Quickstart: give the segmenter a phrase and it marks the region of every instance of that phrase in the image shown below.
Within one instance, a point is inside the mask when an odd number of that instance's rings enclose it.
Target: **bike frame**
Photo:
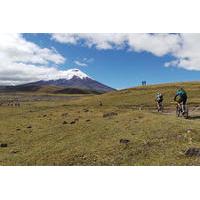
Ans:
[[[188,110],[187,105],[183,105],[182,101],[181,103],[178,103],[177,101],[176,110],[176,114],[179,118],[180,114],[184,117],[187,118],[188,118]],[[183,109],[185,111],[183,114]],[[186,106],[185,107],[185,108],[182,107]]]
[[[158,112],[161,111],[163,111],[163,104],[164,103],[160,102],[161,103],[157,102],[157,106]]]

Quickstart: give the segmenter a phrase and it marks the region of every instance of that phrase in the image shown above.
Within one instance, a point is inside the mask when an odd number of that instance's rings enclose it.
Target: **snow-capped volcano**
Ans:
[[[90,78],[91,80],[91,77],[90,77],[86,74],[80,70],[78,69],[70,69],[66,71],[63,76],[66,77],[63,79],[69,80],[75,77],[82,79],[86,78]]]
[[[60,77],[56,78],[58,79],[47,80],[43,80],[26,84],[20,86],[26,87],[35,86],[57,86],[65,88],[77,88],[95,91],[100,92],[106,92],[113,91],[114,89],[108,86],[96,81],[86,74],[80,70],[78,69],[69,69]]]

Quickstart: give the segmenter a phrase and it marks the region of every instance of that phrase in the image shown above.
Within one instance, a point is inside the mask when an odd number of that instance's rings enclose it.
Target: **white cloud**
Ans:
[[[180,47],[179,43],[181,42],[181,38],[176,34],[129,34],[131,33],[123,34],[116,34],[112,33],[98,34],[61,34],[57,33],[52,35],[52,38],[57,41],[62,43],[73,44],[81,43],[89,47],[94,47],[100,50],[105,49],[121,49],[127,46],[132,50],[139,52],[143,51],[147,51],[153,53],[153,54],[158,56],[162,56],[168,53],[175,51]]]
[[[94,60],[94,58],[83,58],[83,61],[88,63],[92,63]]]
[[[128,44],[129,46],[133,51],[140,52],[144,51],[149,52],[157,56],[164,56],[164,55],[178,51],[180,49],[181,39],[178,34],[129,34],[128,37]]]
[[[58,64],[63,63],[66,59],[59,54],[53,49],[43,48],[41,48],[37,45],[31,42],[26,41],[21,34],[0,34],[0,58],[8,59],[13,62],[33,63],[36,64],[48,64],[48,62],[52,62]]]
[[[65,58],[61,55],[54,49],[42,48],[32,42],[26,41],[22,34],[0,34],[0,85],[20,84],[22,83],[45,79],[53,78],[58,76],[62,76],[66,71],[60,71],[55,67],[49,67],[50,65],[55,64],[60,64],[65,62]]]
[[[174,62],[173,60],[170,66],[175,66],[189,70],[195,70],[200,71],[200,34],[191,34],[187,33],[189,34],[180,34],[181,41],[181,48],[177,51],[173,52],[173,55],[175,58]]]
[[[95,60],[92,58],[81,58],[83,59],[78,59],[74,61],[75,64],[82,67],[86,67],[87,66]]]
[[[79,36],[76,34],[70,34],[60,33],[56,34],[57,33],[53,34],[52,35],[52,39],[54,39],[62,43],[64,43],[77,44],[78,39],[79,41]]]
[[[84,67],[84,66],[88,66],[86,63],[76,60],[74,62],[76,65]]]
[[[52,34],[52,39],[53,39],[61,43],[74,44],[72,45],[83,42],[83,46],[84,45],[88,47],[94,47],[100,50],[113,49],[113,47],[117,48],[121,48],[123,47],[125,43],[124,43],[126,38],[126,34],[106,34],[108,33],[102,34],[92,34],[94,33],[88,34],[84,33],[80,34],[73,34],[55,33],[57,34]]]
[[[52,35],[52,38],[57,41],[63,43],[70,44],[74,45],[79,44],[86,46],[90,48],[93,47],[99,50],[118,49],[124,49],[126,46],[130,51],[141,52],[148,52],[160,57],[169,54],[173,56],[174,60],[164,64],[167,67],[174,66],[182,68],[189,70],[195,70],[200,71],[200,34],[138,34],[129,34],[131,33],[125,34],[61,34],[57,33]]]

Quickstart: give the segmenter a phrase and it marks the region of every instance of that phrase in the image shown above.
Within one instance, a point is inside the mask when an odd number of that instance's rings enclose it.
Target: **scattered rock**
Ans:
[[[4,148],[8,146],[7,143],[2,143],[1,142],[0,147]]]
[[[104,118],[109,117],[115,116],[119,114],[114,112],[111,112],[103,114],[103,116]]]
[[[83,109],[84,112],[89,112],[89,110],[87,109]]]
[[[142,109],[143,111],[143,107],[139,107],[140,112]]]
[[[200,148],[190,148],[185,151],[185,155],[190,157],[195,156],[200,156]]]
[[[138,116],[138,119],[142,119],[144,117],[142,116]]]
[[[15,150],[11,150],[13,151],[10,151],[10,153],[15,154],[19,152],[20,151]]]
[[[64,113],[60,116],[65,117],[69,114],[68,113]]]
[[[68,124],[68,122],[64,121],[63,120],[63,124]]]
[[[18,128],[17,127],[16,131],[20,131],[22,129]]]
[[[79,118],[74,119],[75,122],[78,122],[79,120]]]
[[[100,100],[99,102],[99,106],[103,106],[102,102]]]
[[[87,118],[86,122],[90,122],[92,120],[88,119]]]
[[[75,124],[76,122],[77,121],[74,121],[70,122],[70,124]]]
[[[26,127],[29,128],[29,129],[33,127],[31,125]]]
[[[125,139],[120,139],[120,143],[123,144],[128,144],[130,141],[131,140]]]
[[[193,131],[191,129],[187,129],[187,133],[191,133]]]
[[[46,115],[46,114],[42,116],[44,117],[48,116]]]

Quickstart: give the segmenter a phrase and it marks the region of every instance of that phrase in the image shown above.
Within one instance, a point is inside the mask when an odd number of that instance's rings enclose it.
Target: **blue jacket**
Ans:
[[[180,96],[182,98],[187,98],[187,92],[186,94],[185,90],[178,90],[176,93],[175,98],[174,98],[175,100],[177,96]]]

